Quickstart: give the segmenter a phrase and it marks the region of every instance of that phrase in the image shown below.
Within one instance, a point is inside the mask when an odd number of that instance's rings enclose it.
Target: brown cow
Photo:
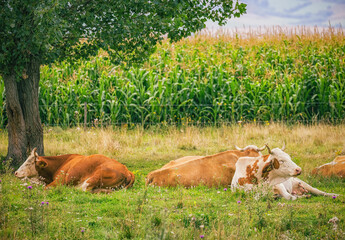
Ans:
[[[76,154],[72,154],[57,156],[38,156],[35,148],[24,164],[18,170],[15,175],[19,177],[25,177],[25,170],[24,165],[28,169],[34,165],[36,173],[47,185],[46,188],[53,187],[59,185],[66,185],[79,186],[83,191],[100,192],[110,192],[112,189],[127,188],[132,186],[135,179],[134,174],[127,169],[124,165],[115,160],[102,155],[95,155],[85,156]],[[34,172],[26,175],[35,176]]]
[[[204,157],[202,156],[190,156],[171,161],[160,169],[150,172],[147,177],[146,184],[149,184],[157,186],[173,187],[179,185],[190,187],[199,185],[214,186],[226,186],[230,185],[235,169],[235,165],[239,157],[248,156],[259,156],[261,155],[260,151],[265,150],[265,145],[262,149],[252,145],[242,149],[235,147],[240,150],[232,150]]]
[[[338,176],[344,178],[345,178],[345,156],[337,156],[332,162],[328,163],[327,163],[316,168],[312,171],[312,174],[326,176],[324,177],[334,176]]]

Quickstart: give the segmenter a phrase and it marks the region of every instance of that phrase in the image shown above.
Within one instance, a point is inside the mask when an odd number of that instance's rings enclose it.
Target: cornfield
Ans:
[[[72,64],[63,62],[41,67],[41,77],[39,95],[40,112],[42,123],[49,126],[77,126],[84,122],[84,108],[86,102],[88,125],[112,125],[123,124],[130,125],[173,124],[180,125],[197,124],[208,125],[224,123],[252,122],[267,123],[271,121],[307,123],[318,121],[334,123],[343,122],[345,115],[345,43],[344,32],[340,29],[306,29],[302,27],[293,29],[269,28],[260,33],[252,31],[248,34],[225,31],[217,34],[204,32],[176,43],[171,43],[167,40],[157,47],[156,53],[141,66],[115,66],[107,59],[107,54],[101,51],[97,57]],[[0,128],[4,128],[7,122],[5,107],[4,84],[0,79]]]

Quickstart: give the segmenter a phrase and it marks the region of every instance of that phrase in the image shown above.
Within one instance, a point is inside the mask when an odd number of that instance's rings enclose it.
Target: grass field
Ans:
[[[89,154],[99,153],[117,159],[135,173],[136,181],[132,189],[122,190],[106,195],[92,194],[71,188],[63,187],[44,191],[42,187],[18,180],[3,162],[1,166],[0,185],[0,239],[203,239],[345,239],[345,181],[337,178],[322,178],[309,175],[314,167],[333,160],[335,156],[345,153],[345,125],[295,125],[291,126],[269,123],[264,125],[252,124],[200,128],[191,126],[183,127],[175,127],[153,126],[144,130],[140,127],[129,129],[125,126],[118,128],[92,128],[85,130],[77,128],[45,128],[45,155],[54,155],[70,153]],[[286,151],[303,170],[301,178],[313,186],[322,190],[341,194],[338,198],[313,197],[309,199],[301,199],[292,202],[283,199],[275,200],[263,190],[247,193],[239,191],[234,193],[224,188],[207,188],[200,186],[191,189],[177,188],[157,188],[144,186],[147,173],[160,167],[169,161],[186,155],[208,155],[234,148],[234,144],[241,146],[252,144],[260,146],[267,142],[273,148],[282,146],[285,140],[287,147]],[[0,156],[4,158],[7,146],[7,132],[0,130]],[[335,216],[340,220],[335,223],[329,221]]]

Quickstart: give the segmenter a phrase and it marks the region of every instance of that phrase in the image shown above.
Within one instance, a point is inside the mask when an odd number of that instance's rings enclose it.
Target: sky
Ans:
[[[312,27],[316,26],[321,27],[328,27],[330,23],[332,26],[345,28],[345,0],[240,0],[239,2],[247,3],[247,13],[238,18],[233,18],[229,20],[225,27],[226,28],[235,28],[265,26],[275,26],[277,25],[285,27],[302,26],[307,26]],[[208,21],[207,26],[209,28],[219,28],[217,24]]]

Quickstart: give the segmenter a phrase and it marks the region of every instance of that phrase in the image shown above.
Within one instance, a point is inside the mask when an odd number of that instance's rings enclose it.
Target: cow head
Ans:
[[[267,148],[269,153],[270,154],[264,167],[262,173],[262,177],[265,178],[270,178],[271,180],[270,181],[272,185],[272,179],[274,178],[273,182],[279,182],[284,179],[291,177],[300,175],[302,170],[301,169],[297,164],[292,161],[290,156],[282,150],[285,149],[285,143],[282,149],[276,148],[272,150],[266,145]]]
[[[37,157],[38,159],[38,155],[36,151],[37,149],[38,148],[34,148],[31,153],[29,157],[27,159],[19,168],[15,173],[15,176],[19,178],[26,178],[24,177],[30,178],[37,177],[38,175],[38,173],[35,168],[35,162]]]

